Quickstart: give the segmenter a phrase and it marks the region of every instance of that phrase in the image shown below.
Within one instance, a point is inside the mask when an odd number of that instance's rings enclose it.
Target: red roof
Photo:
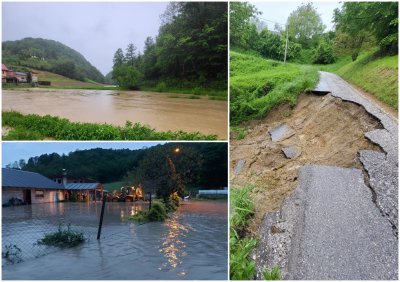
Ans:
[[[9,70],[4,63],[3,65],[2,63],[2,72],[3,70],[8,71]]]

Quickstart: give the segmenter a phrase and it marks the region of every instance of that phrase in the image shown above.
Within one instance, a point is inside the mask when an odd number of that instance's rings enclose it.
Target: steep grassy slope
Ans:
[[[246,54],[230,51],[230,101],[231,119],[232,125],[236,125],[244,121],[264,116],[273,108],[283,103],[295,104],[300,93],[313,88],[316,84],[318,80],[318,74],[316,68],[308,66],[302,66],[295,64],[284,64],[278,61],[268,60],[256,55]]]
[[[74,79],[82,81],[89,79],[100,83],[104,82],[104,76],[93,66],[78,52],[57,41],[38,38],[26,38],[21,40],[2,42],[2,62],[11,66],[24,66],[42,70],[49,71]]]
[[[366,55],[353,62],[352,62],[338,69],[336,73],[370,93],[374,94],[377,98],[398,110],[398,55],[380,58],[373,55]]]

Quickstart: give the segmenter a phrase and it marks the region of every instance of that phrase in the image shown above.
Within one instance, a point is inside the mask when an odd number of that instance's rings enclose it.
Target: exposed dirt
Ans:
[[[298,103],[292,110],[287,104],[279,107],[262,120],[252,121],[245,125],[246,137],[241,140],[235,140],[232,135],[230,150],[230,170],[231,186],[240,187],[247,185],[254,185],[253,196],[255,203],[255,216],[250,226],[249,231],[256,234],[260,222],[266,213],[278,210],[281,206],[283,201],[297,186],[298,168],[307,163],[362,168],[357,156],[358,151],[362,149],[375,150],[381,149],[364,138],[364,133],[382,127],[380,123],[366,112],[361,106],[335,98],[328,94],[324,96],[319,96],[308,94],[301,94]],[[283,122],[295,131],[294,135],[287,139],[279,142],[273,142],[267,130],[280,126]],[[283,153],[282,148],[291,145],[296,145],[297,149],[301,151],[301,155],[293,159],[287,159]],[[241,159],[245,161],[242,169],[238,169],[237,165]]]

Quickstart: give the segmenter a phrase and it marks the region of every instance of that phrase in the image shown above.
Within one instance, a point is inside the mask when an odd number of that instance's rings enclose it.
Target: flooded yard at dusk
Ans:
[[[2,111],[15,111],[25,114],[52,115],[68,119],[75,122],[105,123],[115,125],[124,126],[127,120],[133,123],[139,122],[159,131],[174,131],[199,132],[205,134],[213,134],[218,135],[219,139],[226,139],[228,134],[227,129],[228,108],[227,101],[212,100],[202,96],[196,96],[196,99],[190,99],[194,95],[133,91],[99,90],[78,90],[33,88],[25,90],[3,90]]]
[[[170,213],[170,217],[164,222],[153,222],[141,224],[127,220],[127,217],[149,207],[145,202],[127,203],[106,203],[101,240],[96,239],[98,223],[101,209],[101,203],[51,203],[3,208],[2,239],[3,252],[6,245],[15,244],[20,247],[22,262],[12,264],[3,258],[2,265],[3,279],[47,279],[58,280],[63,279],[106,280],[119,279],[137,280],[158,279],[204,279],[223,280],[227,279],[227,227],[227,201],[184,201],[176,212]],[[67,250],[33,245],[43,236],[43,231],[50,232],[57,231],[59,223],[70,224],[71,230],[83,232],[88,241],[78,246]]]

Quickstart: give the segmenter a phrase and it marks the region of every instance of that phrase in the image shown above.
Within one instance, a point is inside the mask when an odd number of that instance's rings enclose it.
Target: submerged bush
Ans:
[[[22,262],[23,260],[21,256],[21,250],[17,245],[13,244],[9,244],[4,247],[2,253],[2,258],[12,264]]]
[[[140,211],[136,214],[127,218],[130,220],[136,221],[140,223],[156,221],[163,221],[168,217],[167,213],[166,208],[163,203],[156,202],[154,204],[153,202],[151,209],[148,211]]]
[[[149,221],[164,221],[167,217],[167,215],[165,207],[162,203],[157,203],[157,202],[153,204],[149,212],[148,213],[147,217]]]
[[[86,240],[82,232],[71,231],[69,224],[66,230],[61,229],[62,228],[60,224],[58,231],[53,233],[47,234],[45,234],[44,238],[40,239],[37,243],[40,245],[55,246],[55,247],[68,248],[74,247],[86,241]]]

